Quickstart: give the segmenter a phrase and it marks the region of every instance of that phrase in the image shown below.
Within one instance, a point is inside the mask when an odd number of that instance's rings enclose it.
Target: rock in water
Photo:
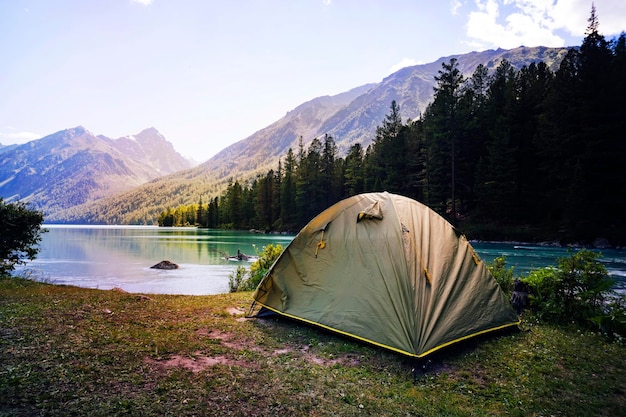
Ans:
[[[178,269],[178,265],[174,263],[167,260],[164,260],[152,266],[151,267],[151,268],[156,269],[160,269],[169,270]]]

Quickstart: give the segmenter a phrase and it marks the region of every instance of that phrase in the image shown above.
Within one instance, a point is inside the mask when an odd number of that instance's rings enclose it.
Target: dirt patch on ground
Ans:
[[[219,329],[200,328],[195,331],[195,335],[218,341],[223,346],[233,350],[233,354],[207,355],[201,352],[196,352],[189,356],[175,355],[162,359],[145,358],[146,363],[163,369],[182,368],[197,373],[218,365],[235,366],[246,368],[253,368],[259,364],[246,359],[236,359],[237,352],[244,350],[260,354],[264,357],[275,357],[289,355],[291,360],[302,361],[312,365],[327,366],[339,365],[346,366],[360,366],[362,357],[355,353],[346,353],[341,355],[329,356],[321,355],[315,352],[311,345],[303,345],[297,346],[289,345],[273,350],[264,348],[255,344],[253,340],[237,338],[235,334],[230,332]],[[232,316],[240,316],[236,320],[249,320],[244,317],[245,311],[238,307],[229,307],[225,311]],[[258,320],[259,324],[266,327],[274,327],[274,322],[263,320]]]
[[[251,347],[249,342],[242,340],[236,340],[233,334],[228,332],[223,331],[218,329],[198,329],[195,333],[200,336],[204,336],[208,337],[212,339],[219,340],[222,345],[232,349],[237,350],[250,349]]]
[[[179,355],[175,355],[165,359],[157,360],[150,358],[146,358],[146,362],[157,367],[166,369],[175,368],[181,368],[189,370],[195,373],[203,371],[211,367],[219,365],[236,366],[247,368],[252,368],[251,364],[245,361],[235,360],[222,355],[212,356],[208,356],[197,353],[192,357],[186,357]]]
[[[241,309],[243,308],[235,307],[230,307],[226,309],[226,312],[233,316],[240,316],[245,314],[245,310]]]
[[[232,316],[237,317],[235,320],[238,322],[242,322],[250,320],[251,318],[245,316],[246,312],[243,308],[239,307],[230,307],[226,309],[226,312]]]
[[[224,355],[218,355],[210,356],[206,355],[201,352],[195,352],[193,355],[188,357],[180,355],[174,355],[166,359],[158,359],[146,358],[146,362],[163,369],[178,368],[187,369],[195,373],[200,372],[217,365],[236,366],[246,368],[253,368],[254,364],[246,360],[234,359]],[[234,334],[218,329],[208,329],[202,328],[195,331],[196,335],[210,338],[215,340],[219,340],[220,344],[236,351],[248,348],[249,342],[234,340]]]
[[[356,366],[360,365],[360,356],[353,353],[347,353],[339,356],[327,357],[321,356],[311,351],[309,345],[304,345],[299,348],[295,348],[287,347],[275,350],[272,352],[272,356],[276,356],[294,354],[302,357],[306,362],[317,365],[328,366],[336,365],[351,366]]]

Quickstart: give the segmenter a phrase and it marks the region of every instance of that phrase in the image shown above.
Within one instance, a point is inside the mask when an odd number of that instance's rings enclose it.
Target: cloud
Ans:
[[[141,4],[145,6],[150,6],[148,5],[152,4],[153,0],[131,0],[132,2]]]
[[[463,3],[459,0],[450,0],[450,6],[452,15],[457,15],[459,9],[462,7]]]
[[[561,47],[571,40],[566,41],[564,37],[584,37],[591,11],[591,2],[587,0],[474,0],[475,9],[468,14],[466,33],[469,38],[466,43],[477,49],[484,49],[492,47],[514,48],[521,45]],[[609,38],[618,35],[626,29],[626,2],[622,0],[602,0],[595,2],[596,11],[599,21],[599,32]],[[452,0],[453,14],[458,11],[457,5],[462,0]]]
[[[572,35],[583,36],[588,24],[588,20],[591,10],[591,2],[584,0],[560,0],[553,6],[553,14],[556,26],[565,30]],[[602,0],[594,2],[596,10],[596,14],[599,20],[599,32],[606,36],[617,35],[626,30],[626,3],[622,0]]]
[[[25,143],[42,137],[42,135],[32,132],[25,131],[17,132],[10,129],[8,132],[0,132],[0,143],[4,145],[10,144]]]
[[[487,47],[494,47],[513,48],[521,45],[532,46],[551,46],[555,47],[564,46],[565,40],[554,32],[558,28],[553,17],[555,5],[543,0],[476,0],[477,11],[469,12],[466,33],[471,39],[472,44]]]
[[[390,73],[394,73],[405,67],[423,64],[423,62],[410,58],[403,58],[401,61],[393,65],[390,69]]]

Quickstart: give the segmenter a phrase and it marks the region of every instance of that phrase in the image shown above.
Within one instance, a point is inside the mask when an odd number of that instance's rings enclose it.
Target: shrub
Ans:
[[[626,338],[626,297],[623,295],[619,295],[615,294],[606,305],[605,313],[591,317],[591,322],[595,324],[601,332],[620,342],[624,342]]]
[[[571,256],[558,259],[558,268],[542,268],[531,272],[528,276],[522,280],[530,289],[530,306],[540,318],[558,322],[569,322],[573,321],[583,324],[595,323],[604,333],[610,332],[623,334],[626,316],[624,306],[623,297],[619,297],[611,290],[613,283],[605,267],[599,260],[601,254],[588,250],[581,250]]]
[[[282,252],[283,249],[281,245],[277,244],[270,244],[264,247],[257,260],[251,264],[249,272],[245,267],[239,266],[229,277],[229,288],[230,292],[245,291],[251,291],[255,289],[274,262]]]
[[[248,272],[246,268],[242,266],[238,266],[236,270],[232,272],[229,276],[229,292],[237,292],[241,286],[244,281],[246,280],[246,276]]]
[[[502,256],[494,259],[488,266],[489,271],[496,280],[500,286],[503,291],[510,297],[512,291],[513,285],[513,275],[514,267],[506,268],[506,257]]]
[[[16,265],[25,263],[28,260],[34,260],[39,251],[39,247],[37,246],[41,239],[41,234],[47,230],[40,228],[43,221],[43,213],[39,211],[28,208],[26,204],[21,202],[11,203],[7,203],[0,197],[0,223],[1,227],[0,240],[0,275],[13,271]]]
[[[529,299],[530,303],[529,307],[536,312],[539,317],[543,319],[550,318],[559,318],[562,314],[562,309],[557,295],[558,291],[558,270],[554,267],[546,267],[531,271],[527,277],[522,280],[530,290]]]

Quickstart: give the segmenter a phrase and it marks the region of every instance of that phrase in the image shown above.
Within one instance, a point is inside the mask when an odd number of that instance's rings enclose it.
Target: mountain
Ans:
[[[303,137],[303,143],[306,147],[314,138],[329,134],[334,138],[341,156],[357,141],[367,148],[375,136],[375,129],[384,119],[394,99],[399,106],[402,120],[415,119],[422,113],[433,98],[435,79],[443,63],[447,63],[453,58],[457,60],[459,70],[466,76],[470,76],[480,63],[492,71],[505,59],[518,69],[533,62],[544,62],[555,72],[569,48],[521,47],[510,50],[498,49],[444,57],[432,63],[404,68],[388,76],[378,83],[364,85],[334,96],[319,97],[302,104],[271,125],[224,149],[209,160],[194,168],[164,177],[127,192],[58,213],[49,221],[111,223],[156,223],[156,218],[162,210],[182,204],[197,203],[201,197],[206,200],[220,193],[224,185],[230,178],[247,179],[276,168],[280,158],[285,156],[289,148],[297,151],[299,138]]]
[[[36,208],[49,215],[65,209],[129,190],[156,178],[191,167],[190,162],[177,153],[171,144],[154,128],[147,129],[136,135],[115,139],[95,135],[81,126],[75,128],[64,130],[0,153],[0,196],[8,201],[21,200],[29,202]]]
[[[457,59],[459,70],[468,78],[481,63],[491,72],[505,59],[518,69],[533,62],[544,62],[555,72],[569,48],[522,47],[511,50],[498,49],[444,57],[432,63],[406,67],[390,75],[377,84],[369,84],[332,97],[320,97],[306,103],[287,113],[285,117],[245,139],[226,148],[204,164],[198,169],[219,172],[226,176],[236,173],[247,173],[265,165],[275,169],[278,158],[284,156],[290,147],[296,150],[298,138],[302,136],[306,145],[315,138],[328,134],[334,138],[341,154],[345,154],[352,144],[359,142],[366,148],[374,138],[376,128],[384,119],[394,99],[399,106],[403,120],[415,119],[423,112],[434,96],[435,78],[444,63],[448,63],[453,58]],[[337,105],[330,109],[324,107],[331,100]]]
[[[11,151],[9,150],[15,149],[18,145],[13,144],[11,145],[2,145],[0,142],[0,154],[6,152]]]

